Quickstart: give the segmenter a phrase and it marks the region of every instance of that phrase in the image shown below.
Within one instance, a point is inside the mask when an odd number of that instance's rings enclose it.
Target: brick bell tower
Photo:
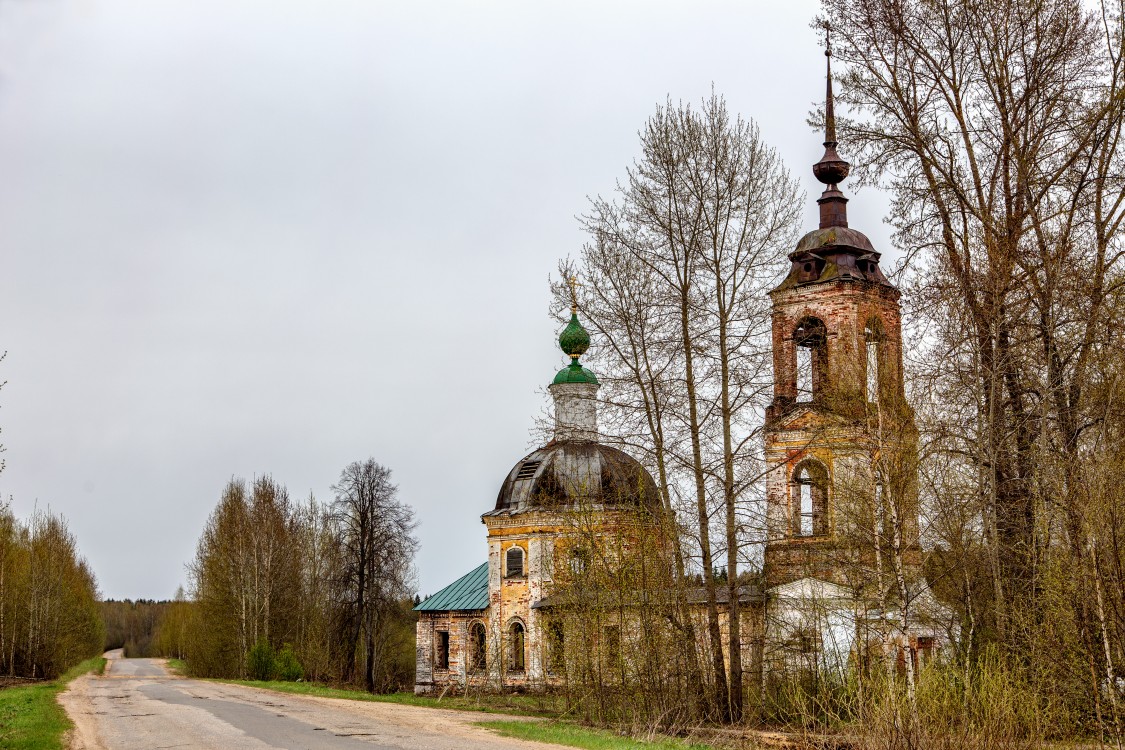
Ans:
[[[776,586],[808,577],[845,586],[858,585],[895,543],[906,553],[898,556],[916,571],[921,562],[917,538],[916,473],[905,456],[915,455],[913,415],[905,401],[902,374],[899,292],[885,277],[879,266],[880,255],[865,235],[847,226],[847,199],[837,186],[849,175],[850,165],[837,154],[829,47],[827,76],[825,153],[812,171],[827,186],[819,200],[820,227],[806,234],[789,257],[793,265],[782,283],[771,292],[774,398],[766,416],[765,455],[767,462],[767,543],[765,555],[767,585]],[[897,497],[889,520],[887,498]]]

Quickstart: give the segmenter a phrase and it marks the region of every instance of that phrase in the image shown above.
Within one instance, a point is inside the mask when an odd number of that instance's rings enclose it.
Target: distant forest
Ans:
[[[103,600],[99,605],[105,628],[105,650],[122,648],[126,657],[150,657],[183,658],[183,653],[176,648],[179,641],[175,636],[177,624],[185,621],[189,603],[184,600],[181,589],[174,600]]]

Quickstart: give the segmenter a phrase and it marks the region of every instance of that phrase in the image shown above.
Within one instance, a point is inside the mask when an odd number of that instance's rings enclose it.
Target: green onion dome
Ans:
[[[570,383],[581,383],[598,384],[596,376],[589,370],[581,366],[578,358],[589,349],[591,340],[589,334],[579,321],[576,310],[572,307],[572,318],[559,336],[559,343],[561,348],[572,360],[570,364],[558,372],[553,380],[553,384]]]
[[[572,318],[559,336],[559,343],[562,350],[575,361],[588,350],[590,343],[590,337],[587,331],[580,323],[576,312],[572,312]]]

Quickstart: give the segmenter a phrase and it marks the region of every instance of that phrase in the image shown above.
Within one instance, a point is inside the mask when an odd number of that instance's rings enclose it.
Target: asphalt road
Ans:
[[[72,750],[161,750],[165,748],[198,748],[202,750],[371,750],[376,747],[409,750],[503,750],[558,747],[499,737],[473,723],[498,717],[483,714],[285,694],[253,688],[182,678],[169,673],[160,659],[123,659],[119,650],[105,654],[109,660],[104,676],[86,675],[75,680],[59,699],[76,726],[70,738]]]

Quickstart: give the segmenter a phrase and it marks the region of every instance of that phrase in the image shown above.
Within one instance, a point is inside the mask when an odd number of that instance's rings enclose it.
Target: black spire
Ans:
[[[846,204],[848,200],[836,186],[849,175],[850,164],[841,158],[836,151],[837,142],[836,137],[831,65],[830,28],[826,22],[826,47],[825,51],[827,71],[825,114],[825,153],[819,162],[813,165],[813,171],[816,178],[828,186],[817,203],[820,207],[820,228],[847,227]]]

